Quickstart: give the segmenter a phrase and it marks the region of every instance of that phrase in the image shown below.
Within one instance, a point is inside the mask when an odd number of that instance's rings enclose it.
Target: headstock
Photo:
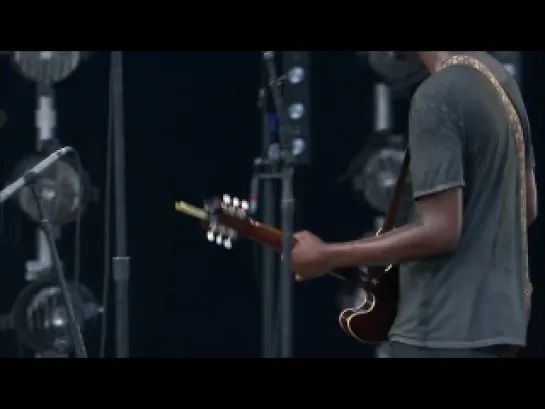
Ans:
[[[208,226],[206,236],[209,241],[223,246],[228,249],[231,249],[234,242],[240,234],[244,235],[249,222],[247,213],[249,208],[248,202],[239,198],[224,194],[221,199],[217,198],[205,202],[204,210],[208,215]]]
[[[223,195],[223,197],[205,201],[204,209],[199,208],[183,201],[179,201],[175,202],[175,210],[195,218],[201,220],[207,231],[206,236],[208,240],[229,249],[231,248],[235,240],[242,237],[249,238],[257,242],[271,246],[277,250],[281,250],[282,240],[282,232],[274,227],[265,225],[249,217],[248,214],[249,205],[247,201],[227,195]]]

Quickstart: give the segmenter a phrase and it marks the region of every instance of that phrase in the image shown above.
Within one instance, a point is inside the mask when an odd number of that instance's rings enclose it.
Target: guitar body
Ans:
[[[361,342],[376,344],[387,340],[389,332],[394,322],[397,312],[399,289],[399,279],[397,266],[384,273],[384,267],[373,267],[366,269],[355,269],[351,272],[345,271],[339,271],[339,275],[351,277],[359,273],[359,284],[350,279],[342,297],[344,301],[339,317],[339,324],[346,333]]]

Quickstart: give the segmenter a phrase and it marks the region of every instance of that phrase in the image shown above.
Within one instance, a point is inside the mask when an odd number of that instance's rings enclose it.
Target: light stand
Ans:
[[[281,271],[279,281],[279,320],[280,342],[280,358],[292,358],[292,303],[292,289],[291,256],[294,216],[293,178],[295,161],[294,162],[291,132],[288,132],[283,102],[276,70],[273,51],[265,51],[262,56],[269,76],[269,86],[278,118],[280,150],[280,170],[279,175],[282,181],[281,190],[281,226],[283,234],[282,241],[282,254]]]
[[[116,335],[116,358],[128,358],[129,354],[129,294],[130,258],[127,254],[126,202],[125,197],[125,152],[124,129],[123,80],[122,51],[111,51],[111,58],[110,89],[112,101],[112,119],[113,123],[114,157],[115,217],[115,255],[112,260],[113,266],[113,276],[115,284]]]
[[[76,356],[78,358],[87,358],[87,354],[82,334],[75,313],[62,265],[54,237],[54,232],[53,227],[45,215],[39,193],[35,181],[32,181],[31,190],[35,200],[40,220],[40,228],[42,229],[51,253],[52,266],[55,271],[67,313],[68,329],[69,329]]]
[[[55,105],[55,91],[52,83],[47,81],[38,81],[36,84],[36,100],[35,125],[37,130],[36,147],[36,151],[41,151],[47,143],[49,143],[55,139],[56,118],[57,114]],[[25,262],[25,280],[30,281],[35,280],[50,272],[52,264],[51,260],[50,253],[44,233],[39,227],[36,233],[36,259]],[[56,239],[60,239],[60,228],[54,229]]]
[[[262,165],[267,167],[267,170],[273,166],[268,159],[268,150],[272,143],[271,134],[271,118],[268,107],[268,76],[265,69],[263,69],[263,79],[262,86],[259,92],[258,106],[262,117],[262,157],[255,160],[255,164],[254,177],[263,182],[262,209],[262,219],[264,223],[271,226],[275,226],[275,204],[273,180],[267,173],[263,173],[260,168]],[[276,260],[274,250],[266,246],[262,246],[261,258],[262,256],[261,279],[262,303],[262,329],[261,333],[262,337],[262,356],[265,358],[274,358],[277,353],[277,348],[275,340],[275,309],[276,311],[275,270]]]

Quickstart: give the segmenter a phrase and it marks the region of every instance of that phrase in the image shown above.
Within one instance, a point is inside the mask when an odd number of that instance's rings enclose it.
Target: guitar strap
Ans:
[[[441,69],[454,65],[467,65],[481,72],[491,83],[497,91],[505,108],[508,118],[510,129],[513,135],[518,158],[519,188],[519,196],[521,223],[521,233],[523,257],[523,273],[525,282],[530,285],[528,262],[527,239],[526,191],[525,153],[523,128],[518,114],[511,100],[503,88],[494,75],[483,63],[476,59],[465,55],[454,56],[449,59],[442,65]]]
[[[464,65],[472,67],[482,73],[490,82],[494,87],[498,93],[506,111],[509,123],[510,130],[513,135],[518,158],[519,188],[519,197],[521,225],[520,228],[521,233],[523,265],[522,271],[525,287],[523,295],[525,299],[531,295],[531,284],[529,275],[527,241],[527,225],[526,202],[526,183],[525,160],[524,134],[520,118],[511,100],[504,89],[491,71],[480,61],[472,57],[465,55],[458,55],[450,58],[442,64],[441,69],[455,65]],[[509,348],[505,356],[514,357],[518,351],[518,347]]]
[[[451,57],[441,65],[440,69],[456,65],[465,65],[473,68],[479,71],[487,78],[497,91],[504,106],[508,118],[510,130],[513,135],[518,159],[519,187],[519,196],[521,225],[520,230],[521,232],[523,264],[522,269],[523,279],[525,286],[524,295],[525,299],[531,295],[532,289],[531,283],[529,275],[527,241],[526,189],[524,134],[520,118],[511,100],[504,89],[491,71],[480,61],[472,57],[465,55],[457,55]],[[395,227],[395,220],[402,198],[409,167],[410,157],[410,153],[407,147],[401,170],[395,187],[394,194],[388,209],[383,227],[380,231],[384,232],[390,230]],[[514,357],[518,351],[518,347],[511,347],[504,356],[508,357]]]

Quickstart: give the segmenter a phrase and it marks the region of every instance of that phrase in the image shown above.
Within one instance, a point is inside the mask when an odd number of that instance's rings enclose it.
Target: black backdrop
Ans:
[[[173,212],[173,201],[181,199],[198,204],[205,197],[226,192],[242,196],[247,193],[253,158],[258,154],[261,136],[256,101],[261,69],[259,52],[130,52],[124,53],[129,249],[132,260],[131,295],[131,338],[132,356],[165,357],[259,357],[259,274],[253,267],[252,247],[242,242],[229,252],[206,242],[196,222]],[[334,185],[337,177],[344,171],[357,150],[361,148],[372,125],[372,75],[350,52],[316,52],[313,56],[312,77],[313,151],[311,168],[299,171],[295,194],[298,200],[297,227],[311,229],[329,241],[355,238],[372,227],[372,210],[355,200],[346,188]],[[100,298],[103,266],[105,148],[107,127],[109,55],[98,53],[58,87],[58,137],[63,144],[76,146],[82,156],[83,164],[101,193],[100,202],[91,206],[82,219],[82,278]],[[297,286],[295,294],[295,354],[300,357],[336,357],[371,356],[371,350],[348,339],[337,328],[333,297],[339,285],[330,278]],[[35,145],[33,84],[19,77],[6,59],[0,60],[0,107],[6,111],[9,120],[0,131],[3,182],[13,166],[25,154],[31,152]],[[7,312],[23,284],[23,262],[33,256],[34,228],[10,205],[4,211],[0,243],[0,312]],[[542,52],[529,52],[525,54],[524,90],[532,124],[538,165],[543,162],[545,147],[541,139],[544,132],[543,108],[545,85],[541,77],[545,60]],[[536,291],[528,354],[544,356],[543,309],[543,280],[540,269],[539,245],[543,222],[541,217],[530,233],[531,265]],[[73,227],[67,227],[61,241],[61,254],[70,272],[73,265]],[[0,334],[1,356],[15,356],[18,351],[12,334]],[[396,104],[396,127],[402,132],[406,125],[406,101]],[[90,355],[97,355],[98,331],[91,328],[87,340]],[[110,313],[108,355],[114,356],[113,309]],[[539,192],[545,191],[542,174],[537,170]]]

